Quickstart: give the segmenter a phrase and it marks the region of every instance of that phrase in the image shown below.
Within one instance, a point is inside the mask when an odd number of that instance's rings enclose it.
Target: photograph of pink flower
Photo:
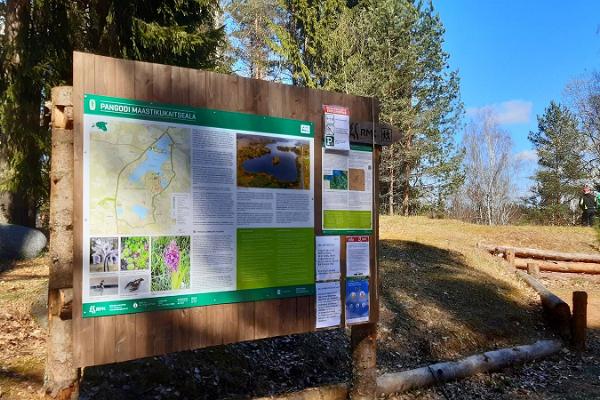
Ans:
[[[190,287],[190,236],[163,236],[151,238],[151,291],[164,291],[186,289]]]

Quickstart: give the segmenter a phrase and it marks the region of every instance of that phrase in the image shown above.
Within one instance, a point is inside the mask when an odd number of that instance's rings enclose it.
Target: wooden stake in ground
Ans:
[[[536,263],[528,263],[527,266],[527,273],[532,276],[536,278],[539,278],[540,274],[540,269],[538,264]]]
[[[581,352],[585,351],[586,347],[587,314],[587,293],[583,291],[575,291],[573,294],[573,310],[571,330],[572,338],[572,343],[574,350]]]
[[[376,348],[376,339],[377,323],[370,323],[353,326],[351,329],[352,370],[352,379],[350,393],[350,398],[354,400],[372,400],[376,399],[377,387]]]
[[[507,261],[512,268],[515,268],[515,255],[514,251],[510,250],[508,250],[505,254],[506,261]]]
[[[79,370],[73,367],[71,306],[73,294],[72,284],[73,240],[72,231],[73,221],[72,217],[73,205],[73,153],[72,104],[71,87],[57,87],[52,89],[52,135],[50,213],[50,256],[48,306],[49,313],[48,322],[47,360],[45,375],[45,391],[50,398],[65,399],[77,398],[78,390]]]

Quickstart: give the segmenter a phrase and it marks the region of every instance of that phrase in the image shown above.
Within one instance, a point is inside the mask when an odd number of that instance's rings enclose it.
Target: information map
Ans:
[[[314,295],[314,128],[311,122],[139,101],[88,94],[84,96],[84,176],[83,317],[92,317],[247,301]]]

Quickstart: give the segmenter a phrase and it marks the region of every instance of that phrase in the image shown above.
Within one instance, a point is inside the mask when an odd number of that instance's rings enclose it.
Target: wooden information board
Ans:
[[[373,99],[290,86],[197,70],[116,59],[75,52],[73,69],[74,139],[74,200],[73,341],[75,364],[80,367],[109,363],[222,344],[314,331],[316,314],[314,290],[314,237],[323,234],[322,173],[323,104],[335,104],[349,109],[352,120],[377,122],[377,108]],[[293,151],[300,176],[292,189],[301,194],[303,188],[312,201],[308,209],[297,197],[281,195],[288,205],[297,203],[302,209],[295,218],[286,217],[268,226],[283,246],[298,253],[293,267],[295,275],[282,273],[276,280],[264,259],[267,276],[257,280],[237,272],[237,290],[229,290],[226,281],[218,293],[169,297],[173,289],[190,290],[190,273],[181,273],[187,262],[185,250],[193,246],[194,235],[178,233],[189,221],[177,215],[192,211],[191,201],[181,194],[195,190],[181,175],[178,163],[195,163],[186,143],[208,137],[210,130],[234,130],[233,142],[212,145],[234,146],[233,154],[261,151],[267,142],[278,155],[269,161],[279,166]],[[369,260],[370,312],[367,323],[375,323],[378,318],[377,275],[377,159],[380,152],[375,148],[372,158],[374,185]],[[238,262],[253,255],[256,247],[269,248],[253,239],[274,242],[266,234],[256,235],[252,207],[242,219],[238,208],[237,248]],[[241,176],[238,170],[237,181],[245,181],[244,186],[282,189],[286,176],[277,182],[263,180],[265,175]],[[155,280],[156,271],[150,272],[151,257],[164,256],[163,267],[173,279],[166,282]],[[341,235],[341,301],[345,300],[346,237]],[[138,292],[156,293],[164,289],[165,297],[160,300],[136,301]],[[168,234],[157,235],[152,224],[173,220]],[[124,200],[137,196],[141,184],[151,193],[131,204]],[[212,174],[191,167],[195,182]],[[174,205],[170,215],[158,206],[160,201],[170,201]],[[116,189],[102,180],[112,174],[119,177]],[[145,134],[150,141],[148,147],[132,138]],[[352,185],[364,185],[364,178],[358,174]],[[141,260],[136,249],[148,252],[148,259]],[[137,261],[125,257],[132,252],[138,257]],[[124,301],[115,301],[113,297],[124,295]],[[130,160],[123,168],[121,156]],[[208,166],[224,161],[221,156]],[[257,271],[256,256],[251,271]],[[302,159],[310,166],[302,170]],[[161,165],[165,162],[170,166],[167,172]],[[205,259],[212,249],[204,248]],[[99,142],[90,146],[90,137]],[[208,145],[197,141],[196,148]],[[239,220],[247,228],[239,230]],[[301,220],[309,214],[310,221]]]

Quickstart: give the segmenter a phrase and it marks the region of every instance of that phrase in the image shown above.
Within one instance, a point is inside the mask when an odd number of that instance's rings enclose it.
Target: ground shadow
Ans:
[[[512,286],[494,276],[494,271],[470,267],[462,254],[444,249],[411,241],[383,240],[381,244],[380,263],[380,278],[382,314],[381,324],[384,328],[378,351],[380,367],[384,371],[410,368],[429,363],[508,345],[530,343],[541,337],[552,336],[544,324],[539,303],[529,303],[520,298],[521,294]]]
[[[349,340],[342,329],[259,340],[177,353],[116,364],[86,368],[81,387],[81,399],[113,399],[117,398],[160,399],[242,399],[300,390],[304,388],[344,382],[349,379],[350,371]]]

